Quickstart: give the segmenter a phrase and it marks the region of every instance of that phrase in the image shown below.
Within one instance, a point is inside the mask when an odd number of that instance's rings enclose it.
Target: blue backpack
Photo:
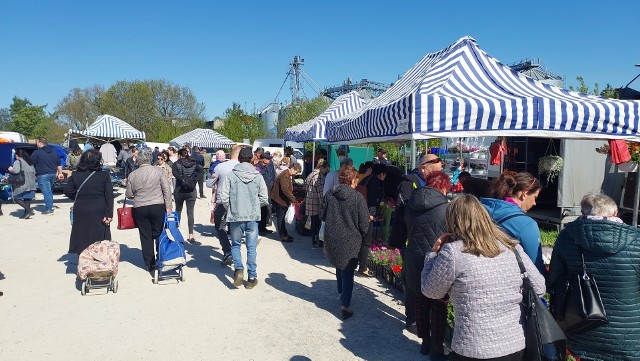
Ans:
[[[163,271],[181,266],[186,264],[186,257],[184,245],[184,238],[178,229],[179,223],[178,213],[174,212],[170,215],[165,214],[163,230],[159,237],[158,254],[157,267]]]

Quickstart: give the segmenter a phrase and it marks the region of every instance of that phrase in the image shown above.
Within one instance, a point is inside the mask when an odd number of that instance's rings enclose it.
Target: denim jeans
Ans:
[[[245,222],[230,222],[229,225],[232,242],[231,251],[235,270],[240,270],[244,269],[241,252],[241,243],[243,234],[246,234],[247,260],[247,266],[249,279],[255,279],[257,276],[257,266],[256,262],[257,252],[256,253],[258,234],[258,223],[255,221],[249,221]]]
[[[45,207],[46,205],[46,211],[53,211],[53,189],[56,178],[56,174],[43,174],[38,176],[37,176],[36,180],[41,191],[44,197]]]
[[[341,303],[343,307],[349,307],[351,302],[353,288],[354,282],[354,272],[358,262],[358,259],[354,258],[353,257],[347,265],[345,269],[340,269],[336,268],[336,276],[338,289],[338,293],[340,294]]]

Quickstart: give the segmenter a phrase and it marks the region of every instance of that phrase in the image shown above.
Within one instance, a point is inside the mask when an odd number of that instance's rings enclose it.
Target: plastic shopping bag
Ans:
[[[325,239],[325,222],[323,221],[322,220],[321,225],[319,231],[318,237],[320,241],[324,241]]]
[[[285,226],[286,228],[288,233],[293,233],[295,232],[296,224],[296,220],[295,216],[296,212],[295,207],[292,203],[288,209],[285,215]]]

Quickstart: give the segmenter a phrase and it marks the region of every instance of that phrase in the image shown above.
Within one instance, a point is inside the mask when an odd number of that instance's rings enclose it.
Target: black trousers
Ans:
[[[261,231],[266,229],[269,218],[269,207],[268,205],[266,206],[262,206],[261,209],[261,218],[259,222],[258,223],[258,229]]]
[[[146,267],[148,270],[150,265],[155,264],[156,260],[156,255],[154,247],[158,248],[158,238],[163,229],[164,218],[166,209],[164,204],[158,204],[156,205],[152,205],[133,208],[133,216],[138,229],[141,243],[141,248],[144,261]]]
[[[286,229],[285,222],[285,216],[288,209],[288,207],[281,205],[276,202],[274,202],[274,207],[276,208],[277,226],[278,231],[281,238],[287,238],[289,235]]]
[[[200,178],[197,182],[199,189],[199,194],[201,198],[204,198],[203,187],[204,182],[204,178]]]
[[[188,193],[183,193],[178,191],[174,192],[174,198],[176,205],[176,211],[178,215],[181,222],[182,222],[182,218],[181,213],[183,208],[183,204],[186,202],[187,209],[186,214],[187,212],[189,234],[193,234],[194,230],[194,209],[197,196],[195,188],[192,192]]]
[[[31,210],[31,199],[14,199],[15,202],[19,205],[25,210],[25,214],[30,212]]]
[[[364,238],[359,254],[359,267],[358,272],[364,272],[367,268],[367,262],[373,237],[373,222],[369,222],[369,228]]]

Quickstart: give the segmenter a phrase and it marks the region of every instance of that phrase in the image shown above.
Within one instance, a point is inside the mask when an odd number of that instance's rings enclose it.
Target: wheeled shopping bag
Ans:
[[[116,279],[120,258],[120,247],[119,243],[111,240],[103,240],[92,244],[88,247],[80,254],[78,262],[78,270],[77,274],[79,279],[82,280],[81,293],[84,296],[91,289],[102,289],[106,288],[108,294],[109,290],[116,294],[118,288],[118,282]]]
[[[185,279],[183,267],[186,265],[186,257],[184,243],[184,238],[178,229],[179,225],[178,213],[174,212],[170,215],[165,215],[163,230],[159,237],[158,248],[158,256],[154,272],[153,283],[158,283],[158,281],[163,279],[163,273],[173,270],[177,272],[177,277],[172,277],[184,281]]]

